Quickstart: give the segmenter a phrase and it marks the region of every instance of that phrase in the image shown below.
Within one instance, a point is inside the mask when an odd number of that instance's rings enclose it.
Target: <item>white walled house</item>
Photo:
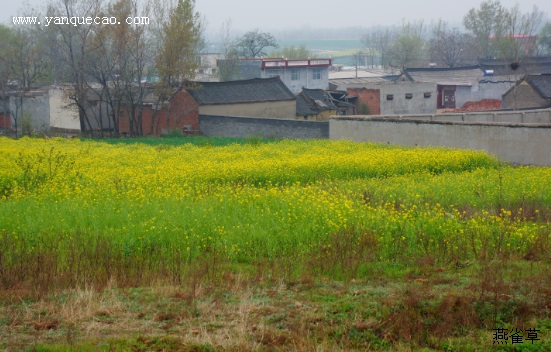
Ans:
[[[282,82],[296,95],[300,93],[303,88],[310,89],[321,89],[325,90],[329,89],[329,70],[332,64],[332,60],[327,58],[309,59],[292,59],[270,58],[263,58],[259,59],[219,60],[219,67],[227,67],[231,66],[231,72],[225,80],[243,80],[257,78],[271,78],[279,76]]]
[[[77,107],[69,100],[70,88],[61,86],[49,86],[39,89],[30,91],[24,93],[23,104],[23,116],[18,108],[19,96],[18,92],[11,92],[10,97],[10,104],[11,126],[15,126],[14,116],[17,114],[18,121],[18,129],[22,129],[24,122],[24,115],[28,116],[31,120],[26,123],[33,131],[40,130],[44,131],[52,128],[64,130],[69,130],[80,131],[81,127]]]

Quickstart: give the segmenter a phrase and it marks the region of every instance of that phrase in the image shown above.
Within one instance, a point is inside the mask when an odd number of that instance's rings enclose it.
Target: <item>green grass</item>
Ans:
[[[486,154],[445,149],[424,149],[324,141],[283,141],[260,139],[185,138],[84,141],[23,139],[16,142],[1,139],[0,162],[0,314],[0,350],[190,350],[260,351],[301,350],[493,351],[503,349],[492,344],[492,328],[539,328],[544,339],[533,347],[526,344],[519,348],[536,351],[549,346],[551,312],[549,308],[551,208],[551,168],[511,167]]]
[[[234,144],[241,145],[255,145],[269,143],[274,143],[280,141],[279,139],[258,137],[240,138],[209,137],[199,136],[179,137],[177,136],[169,136],[161,138],[152,137],[136,138],[107,138],[99,141],[114,145],[121,144],[125,145],[138,144],[153,146],[167,146],[178,147],[188,145],[186,144],[203,147],[205,146],[220,147]]]

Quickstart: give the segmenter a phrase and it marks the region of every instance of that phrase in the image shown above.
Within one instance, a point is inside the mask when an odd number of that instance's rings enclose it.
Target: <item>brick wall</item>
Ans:
[[[144,135],[152,135],[159,136],[173,130],[179,130],[183,132],[191,132],[199,130],[199,119],[198,121],[199,112],[198,105],[188,92],[182,90],[174,98],[171,103],[169,115],[169,108],[165,107],[155,113],[155,110],[148,106],[143,108],[142,117],[142,126]],[[125,109],[120,115],[119,128],[119,133],[130,133],[130,121],[127,114],[131,113]],[[153,116],[155,118],[152,133],[151,129]]]
[[[378,115],[381,113],[380,100],[380,89],[355,88],[348,88],[348,93],[350,97],[356,96],[358,97],[357,101],[356,110],[358,114],[362,114],[362,104],[365,104],[368,110],[368,115]]]
[[[0,128],[6,128],[4,127],[11,128],[11,118],[10,114],[8,114],[0,113]]]

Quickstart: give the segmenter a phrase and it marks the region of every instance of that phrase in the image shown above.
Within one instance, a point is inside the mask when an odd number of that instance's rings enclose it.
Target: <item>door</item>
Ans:
[[[444,108],[449,108],[454,109],[456,108],[455,99],[455,93],[456,91],[454,86],[452,87],[445,87],[443,90],[443,104],[442,104]]]

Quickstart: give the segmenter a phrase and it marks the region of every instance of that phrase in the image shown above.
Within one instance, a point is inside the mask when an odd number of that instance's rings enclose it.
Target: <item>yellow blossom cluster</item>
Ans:
[[[336,256],[334,246],[345,248],[352,254],[365,255],[364,246],[368,246],[378,260],[408,260],[422,256],[431,256],[445,264],[450,259],[503,255],[520,257],[533,250],[536,244],[549,240],[551,209],[550,168],[508,167],[483,152],[437,148],[408,148],[326,140],[298,141],[286,140],[270,143],[229,145],[218,147],[191,144],[151,146],[143,143],[123,144],[63,139],[2,139],[0,143],[0,234],[20,243],[18,250],[32,251],[42,243],[56,243],[55,250],[65,254],[78,243],[85,248],[98,248],[107,242],[114,252],[112,258],[147,258],[160,266],[213,253],[235,262],[260,261],[267,258],[293,258],[300,262],[319,255]],[[351,247],[345,247],[334,234],[350,233]],[[60,255],[61,267],[70,262],[66,255]],[[16,252],[6,254],[16,259]]]

